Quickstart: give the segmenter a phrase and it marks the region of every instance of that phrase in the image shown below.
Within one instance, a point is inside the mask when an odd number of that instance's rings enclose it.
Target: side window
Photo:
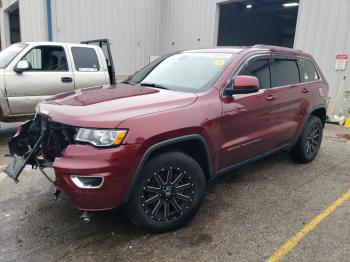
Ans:
[[[239,74],[239,75],[243,75],[254,76],[258,78],[260,85],[260,89],[265,89],[270,88],[270,69],[269,62],[268,58],[263,60],[258,60],[250,62]]]
[[[316,81],[320,79],[319,75],[314,65],[311,60],[307,59],[302,59],[300,62],[302,74],[302,80],[303,82],[307,82]]]
[[[86,72],[95,72],[100,70],[100,67],[97,55],[94,49],[93,48],[77,47],[72,47],[71,49],[74,61],[75,67],[77,71]]]
[[[273,60],[272,69],[273,83],[273,87],[283,86],[296,84],[301,82],[300,81],[299,70],[298,68],[297,61],[293,60],[281,59],[275,59]]]
[[[60,46],[39,46],[30,50],[22,59],[27,61],[31,66],[33,71],[68,71],[68,66],[66,56],[64,49]]]

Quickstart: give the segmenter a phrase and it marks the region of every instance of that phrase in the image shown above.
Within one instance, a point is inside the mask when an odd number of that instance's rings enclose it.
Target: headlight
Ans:
[[[123,130],[119,129],[118,130],[104,129],[96,129],[80,128],[77,133],[75,140],[77,141],[89,143],[95,146],[100,147],[105,147],[109,146],[118,145],[122,142],[127,133],[127,130]]]

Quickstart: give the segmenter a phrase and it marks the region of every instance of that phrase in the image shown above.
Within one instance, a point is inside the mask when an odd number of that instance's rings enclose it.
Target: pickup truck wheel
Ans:
[[[308,163],[312,161],[316,156],[319,150],[322,141],[323,131],[323,125],[321,121],[318,117],[311,116],[302,132],[300,137],[296,145],[292,149],[290,153],[291,157],[298,162],[303,163]]]
[[[150,159],[146,164],[137,183],[130,199],[125,207],[126,212],[133,222],[137,225],[148,231],[155,232],[163,232],[175,229],[180,227],[190,220],[198,210],[203,200],[206,186],[206,180],[202,169],[198,163],[191,157],[181,152],[167,152],[156,156]]]

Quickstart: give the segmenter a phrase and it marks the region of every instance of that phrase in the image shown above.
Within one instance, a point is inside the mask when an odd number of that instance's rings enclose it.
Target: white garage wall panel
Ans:
[[[47,9],[46,0],[20,0],[19,3],[20,20],[21,34],[21,41],[48,41],[48,32]]]
[[[2,0],[2,5],[0,13],[0,25],[1,31],[0,29],[1,43],[1,49],[3,49],[10,45],[10,34],[8,26],[9,26],[9,18],[7,12],[9,9],[15,5],[17,5],[18,1],[16,0]]]
[[[102,38],[109,38],[112,44],[112,50],[114,61],[116,67],[117,75],[127,75],[149,63],[150,56],[160,55],[162,21],[160,20],[165,8],[165,2],[162,0],[150,0],[146,1],[142,0],[79,0],[52,0],[53,37],[53,41],[72,42],[78,42],[82,40],[86,40]]]
[[[338,0],[334,1],[326,0],[302,0],[300,4],[294,47],[302,50],[313,55],[317,61],[326,77],[330,85],[330,95],[333,99],[330,101],[333,103],[339,86],[344,76],[346,76],[345,86],[345,90],[350,90],[350,72],[349,65],[346,71],[334,71],[336,55],[344,53],[350,55],[350,0]],[[342,100],[338,100],[335,113],[338,113],[341,105]]]
[[[219,18],[219,4],[222,4],[243,1],[241,0],[164,0],[167,4],[166,8],[166,12],[163,17],[164,25],[162,48],[162,53],[165,53],[182,49],[193,48],[211,47],[217,45],[217,33]]]
[[[216,44],[216,24],[217,0],[166,0],[167,5],[166,8],[166,12],[164,15],[164,29],[162,51],[164,53],[184,49],[191,48],[210,47]]]

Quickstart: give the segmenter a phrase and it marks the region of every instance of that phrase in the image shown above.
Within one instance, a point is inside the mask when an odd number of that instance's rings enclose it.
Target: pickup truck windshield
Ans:
[[[209,88],[211,84],[216,81],[219,76],[233,59],[236,54],[228,53],[218,53],[184,52],[162,57],[142,69],[129,79],[128,83],[134,84],[138,84],[146,86],[158,87],[172,90],[188,92],[199,92]]]
[[[2,69],[6,68],[15,57],[27,46],[27,44],[19,43],[12,45],[0,52],[0,69]]]

